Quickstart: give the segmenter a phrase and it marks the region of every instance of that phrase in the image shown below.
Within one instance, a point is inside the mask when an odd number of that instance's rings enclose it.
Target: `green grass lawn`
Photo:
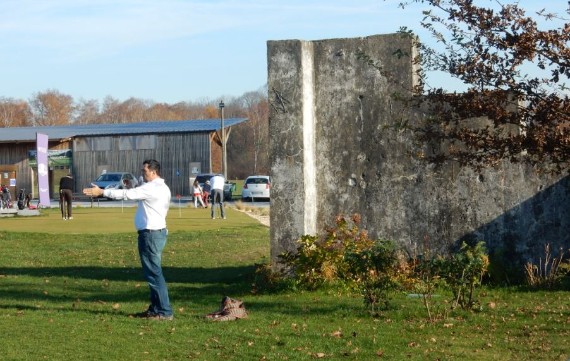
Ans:
[[[435,301],[436,310],[448,316],[435,323],[430,323],[419,299],[400,292],[393,294],[390,309],[373,318],[366,310],[360,297],[340,291],[296,292],[262,295],[251,294],[254,263],[267,262],[269,253],[269,229],[242,213],[229,208],[227,220],[210,220],[208,209],[172,208],[168,218],[169,238],[163,257],[163,265],[176,318],[171,322],[157,322],[129,318],[128,314],[144,310],[147,306],[148,288],[142,277],[136,246],[136,233],[133,228],[134,208],[74,208],[74,221],[61,221],[57,210],[45,210],[40,217],[0,219],[0,360],[395,360],[570,360],[570,292],[527,292],[512,288],[484,289],[481,298],[483,308],[481,312],[448,311],[447,294],[441,294]],[[248,319],[222,323],[208,321],[202,316],[217,309],[223,295],[243,299],[250,314]]]

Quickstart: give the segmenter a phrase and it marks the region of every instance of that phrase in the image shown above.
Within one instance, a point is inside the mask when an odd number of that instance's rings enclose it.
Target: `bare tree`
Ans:
[[[132,123],[143,122],[145,119],[145,113],[148,107],[145,101],[135,98],[130,98],[123,102],[119,106],[119,112],[122,118],[121,121],[123,123]]]
[[[174,120],[179,120],[183,119],[183,116],[175,111],[174,108],[165,103],[157,103],[159,104],[154,104],[147,109],[145,113],[145,121],[153,121]]]
[[[204,106],[202,105],[189,102],[180,102],[170,106],[170,110],[179,116],[181,120],[199,119],[204,118]]]
[[[71,123],[74,107],[73,99],[71,96],[63,94],[55,90],[48,90],[44,92],[39,92],[30,100],[30,104],[32,116],[32,124],[36,126],[57,125],[66,125]]]
[[[91,124],[98,123],[99,117],[100,119],[99,105],[98,101],[94,100],[87,100],[81,99],[74,109],[76,109],[75,124]]]
[[[256,92],[252,93],[250,92],[243,95],[244,102],[244,106],[249,122],[246,124],[251,131],[251,140],[253,147],[253,174],[268,173],[269,147],[269,108],[268,104],[267,93]]]
[[[233,173],[239,178],[243,178],[249,175],[256,174],[269,174],[269,123],[268,119],[269,111],[267,93],[262,90],[246,93],[235,101],[236,106],[240,111],[242,116],[248,118],[248,121],[239,125],[233,130],[228,147],[232,152],[231,164],[233,165]]]
[[[116,99],[110,96],[106,96],[104,100],[100,117],[98,123],[108,123],[112,124],[123,123],[121,111],[120,106],[121,103]]]
[[[0,100],[0,127],[14,127],[29,126],[30,124],[31,111],[28,103],[22,100],[17,100],[10,98],[6,98],[2,97]]]
[[[220,117],[219,110],[218,106],[216,105],[209,104],[204,107],[202,115],[202,118],[211,119],[215,119]]]

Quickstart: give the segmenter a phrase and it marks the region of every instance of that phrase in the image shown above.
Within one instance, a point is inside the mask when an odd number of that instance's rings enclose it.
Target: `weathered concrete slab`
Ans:
[[[40,211],[36,209],[30,209],[26,208],[22,210],[20,210],[16,208],[2,208],[4,209],[0,209],[0,217],[4,217],[25,216],[38,216],[40,215]]]
[[[17,215],[20,216],[26,217],[33,216],[38,216],[41,214],[39,209],[30,209],[26,208],[22,210],[18,210],[18,211]]]
[[[16,208],[1,208],[0,211],[0,217],[12,217],[16,215],[17,215],[18,212]]]
[[[553,177],[536,173],[532,168],[506,162],[495,169],[489,169],[479,173],[451,164],[439,169],[423,162],[415,155],[425,150],[426,145],[416,143],[413,133],[403,124],[416,121],[426,115],[416,109],[407,109],[399,99],[411,96],[415,77],[411,56],[414,52],[414,39],[399,33],[361,38],[312,41],[288,40],[268,42],[268,83],[270,106],[270,139],[272,187],[271,214],[271,256],[274,263],[282,252],[295,249],[295,241],[305,234],[316,234],[332,223],[336,215],[358,213],[362,215],[363,225],[374,238],[395,240],[411,255],[443,251],[464,238],[485,240],[492,254],[505,256],[514,261],[542,256],[545,242],[551,243],[553,248],[570,245],[570,190],[568,177]]]

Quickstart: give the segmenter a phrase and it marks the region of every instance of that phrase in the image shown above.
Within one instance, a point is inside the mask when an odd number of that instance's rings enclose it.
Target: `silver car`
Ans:
[[[136,187],[138,185],[138,181],[134,175],[130,173],[126,172],[108,172],[101,174],[95,181],[91,182],[96,185],[102,189],[128,189]]]
[[[242,191],[242,200],[245,201],[257,199],[269,199],[270,195],[271,181],[270,176],[260,175],[255,175],[247,177],[244,183]]]

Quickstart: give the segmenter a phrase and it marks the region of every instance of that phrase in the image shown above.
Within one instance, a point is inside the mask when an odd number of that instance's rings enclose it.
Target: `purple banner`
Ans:
[[[50,207],[49,181],[48,154],[48,136],[40,133],[36,133],[37,159],[38,186],[39,192],[39,204],[43,207]]]

